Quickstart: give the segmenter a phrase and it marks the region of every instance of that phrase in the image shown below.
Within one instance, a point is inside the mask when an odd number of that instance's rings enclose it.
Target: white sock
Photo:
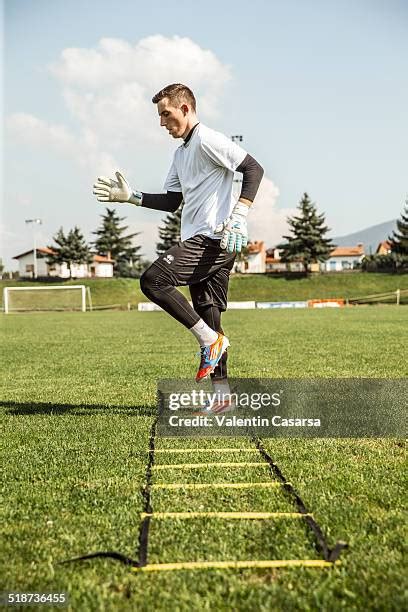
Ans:
[[[229,412],[234,410],[237,408],[236,403],[236,398],[235,394],[231,389],[227,379],[212,381],[212,384],[215,395],[214,402],[214,406],[218,403],[223,406],[223,412]]]
[[[227,379],[224,379],[220,380],[212,381],[212,385],[215,393],[218,394],[222,398],[223,395],[230,395],[231,391],[230,386]]]
[[[215,331],[206,324],[203,319],[200,319],[190,330],[200,343],[200,346],[207,346],[213,344],[217,340],[218,336],[217,332]]]

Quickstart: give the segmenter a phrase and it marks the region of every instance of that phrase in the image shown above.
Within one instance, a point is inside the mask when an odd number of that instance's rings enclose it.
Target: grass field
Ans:
[[[58,561],[98,550],[114,550],[135,558],[151,427],[154,418],[156,379],[193,377],[197,364],[195,340],[164,313],[96,312],[17,315],[2,316],[2,505],[1,590],[69,592],[71,610],[283,610],[406,610],[407,575],[404,560],[406,485],[405,451],[402,439],[352,440],[263,439],[266,449],[306,503],[327,536],[330,546],[340,539],[350,543],[339,566],[331,569],[205,570],[136,574],[114,560],[98,559],[59,566]],[[231,340],[230,375],[237,377],[407,377],[408,308],[391,306],[301,311],[233,311],[225,314],[225,328]],[[217,559],[320,558],[303,522],[193,520],[185,521],[152,522],[149,545],[149,562]],[[154,511],[211,510],[261,510],[285,512],[295,510],[279,489],[155,491],[152,496]],[[221,445],[219,440],[157,440],[157,449],[197,448],[182,458],[186,462],[225,461],[225,457],[206,451]],[[203,482],[234,480],[258,482],[265,479],[265,468],[235,469],[217,467],[204,470],[198,478]],[[188,482],[196,476],[171,469],[154,472],[154,482]],[[167,463],[181,460],[163,452],[156,462]],[[251,444],[243,438],[227,440],[231,447]],[[227,461],[242,460],[242,456],[231,454]]]
[[[232,275],[229,288],[229,300],[234,301],[244,300],[271,301],[302,300],[325,298],[337,298],[350,299],[369,295],[396,291],[397,289],[408,290],[408,274],[352,273],[327,273],[303,278],[289,278],[258,274]],[[98,307],[110,305],[116,305],[126,309],[129,302],[133,308],[141,301],[146,301],[146,297],[141,293],[138,279],[114,278],[116,279],[80,279],[59,284],[84,284],[90,287],[94,306]],[[41,286],[41,283],[35,283],[23,281],[0,281],[0,288],[11,285],[22,286]],[[408,303],[408,296],[401,297],[401,303]],[[182,288],[183,292],[188,296],[188,289]]]

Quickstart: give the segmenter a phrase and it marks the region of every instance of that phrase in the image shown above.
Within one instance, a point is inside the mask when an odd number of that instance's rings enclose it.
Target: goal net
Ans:
[[[89,288],[84,285],[58,286],[49,285],[38,287],[6,287],[3,291],[3,308],[5,313],[18,312],[41,311],[86,311],[86,298],[88,293],[88,302],[90,302]]]

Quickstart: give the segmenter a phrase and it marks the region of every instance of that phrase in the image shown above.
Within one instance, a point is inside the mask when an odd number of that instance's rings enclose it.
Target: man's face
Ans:
[[[181,104],[180,107],[176,107],[171,104],[168,98],[164,98],[159,101],[157,106],[160,119],[160,125],[166,128],[171,136],[174,138],[182,138],[188,130],[188,113],[189,109],[186,104]]]

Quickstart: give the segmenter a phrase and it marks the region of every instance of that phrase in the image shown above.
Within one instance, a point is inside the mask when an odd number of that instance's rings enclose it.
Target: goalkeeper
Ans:
[[[184,141],[176,150],[164,187],[167,193],[153,194],[133,190],[120,172],[116,172],[116,180],[99,176],[92,191],[100,202],[124,202],[156,210],[175,212],[184,201],[181,220],[181,241],[162,254],[140,277],[141,289],[145,295],[188,329],[197,339],[201,348],[201,357],[196,382],[211,376],[213,383],[227,381],[227,349],[229,342],[221,327],[221,313],[226,310],[229,275],[236,256],[247,243],[247,214],[258,189],[263,173],[262,167],[243,149],[224,135],[205,126],[197,120],[195,95],[186,85],[174,84],[164,88],[153,97],[152,102],[157,105],[161,125],[176,139],[180,138]],[[242,172],[243,177],[241,194],[237,203],[233,196],[234,171]],[[189,285],[193,307],[175,287]]]

